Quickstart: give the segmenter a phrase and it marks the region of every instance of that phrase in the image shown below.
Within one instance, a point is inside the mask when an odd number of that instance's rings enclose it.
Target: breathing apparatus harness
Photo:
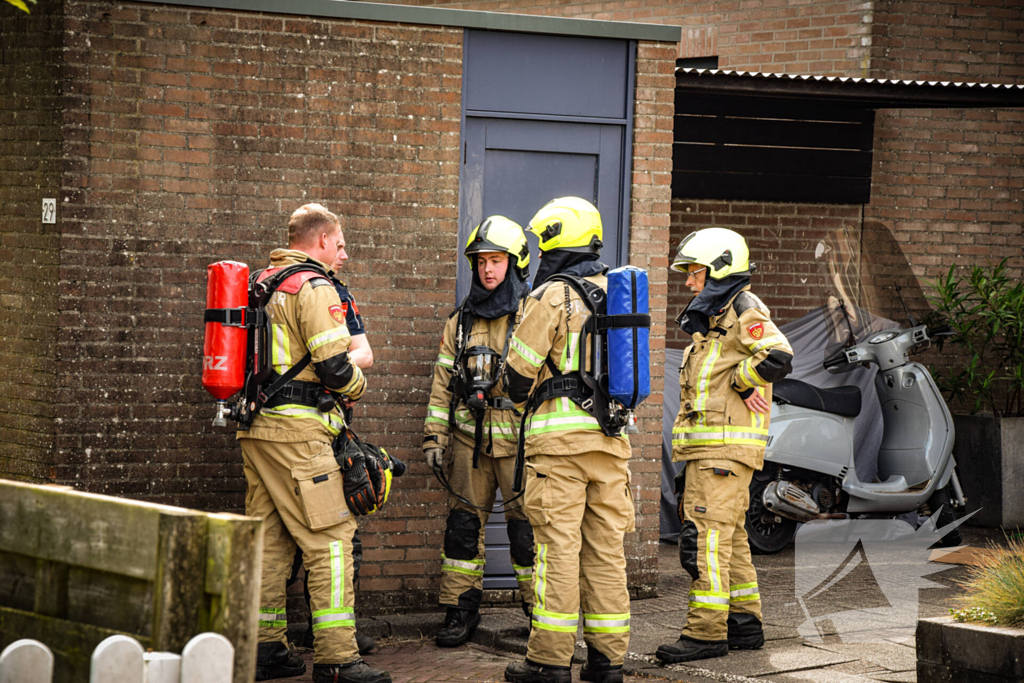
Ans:
[[[514,402],[508,397],[488,397],[501,376],[508,353],[510,340],[515,327],[518,309],[507,316],[508,324],[504,348],[500,354],[490,347],[479,345],[468,347],[468,338],[474,322],[474,317],[465,304],[458,309],[453,372],[448,388],[452,396],[449,407],[449,428],[452,433],[457,429],[456,411],[459,403],[465,403],[473,416],[475,424],[473,460],[473,469],[479,468],[479,457],[483,444],[483,428],[487,409],[511,411],[518,417]],[[434,475],[446,490],[463,504],[477,510],[492,511],[476,505],[454,490],[442,468],[434,468]],[[489,425],[487,453],[493,453],[493,425]],[[501,510],[509,510],[508,505],[524,495],[520,493],[502,504]]]
[[[563,373],[548,355],[545,364],[553,376],[540,383],[528,399],[522,415],[519,430],[513,491],[523,491],[526,423],[531,415],[546,401],[564,396],[596,419],[604,435],[611,437],[618,436],[624,428],[630,431],[635,431],[635,417],[631,408],[612,398],[609,392],[607,330],[619,328],[650,328],[651,316],[643,313],[607,314],[607,293],[599,286],[580,277],[560,272],[548,278],[548,282],[563,282],[565,289],[566,324],[568,330],[572,309],[569,288],[573,289],[581,298],[590,313],[581,330],[577,347],[572,353],[578,360],[578,370]],[[591,371],[586,370],[589,355]],[[634,395],[633,402],[637,403],[638,397]],[[570,353],[567,347],[563,353]]]
[[[320,383],[301,381],[293,379],[311,363],[311,353],[307,352],[296,364],[280,375],[273,371],[269,356],[271,332],[270,319],[265,310],[272,295],[291,277],[300,273],[308,273],[332,281],[331,275],[318,264],[309,261],[284,267],[262,279],[265,270],[255,271],[249,276],[248,306],[244,308],[220,309],[205,309],[204,323],[215,322],[228,326],[245,328],[248,333],[248,348],[244,386],[240,399],[231,406],[227,416],[239,423],[239,429],[246,431],[264,407],[270,408],[287,403],[295,403],[316,408],[323,413],[331,412],[337,404],[337,397]]]

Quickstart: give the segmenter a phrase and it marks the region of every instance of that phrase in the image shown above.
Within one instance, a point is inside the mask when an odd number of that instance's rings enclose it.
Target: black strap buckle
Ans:
[[[204,316],[204,324],[212,322],[221,324],[222,326],[246,328],[246,308],[221,308],[219,309],[205,309]]]

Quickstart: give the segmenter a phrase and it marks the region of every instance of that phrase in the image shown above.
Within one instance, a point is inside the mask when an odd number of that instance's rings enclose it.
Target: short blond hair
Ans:
[[[340,222],[337,216],[319,203],[311,203],[302,206],[293,212],[288,223],[288,242],[291,247],[305,245],[310,242],[321,230],[331,234],[335,228],[340,229]]]

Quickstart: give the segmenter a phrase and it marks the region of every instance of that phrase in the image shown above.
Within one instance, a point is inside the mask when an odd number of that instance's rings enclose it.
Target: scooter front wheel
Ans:
[[[787,546],[795,535],[797,522],[791,519],[781,517],[766,509],[763,503],[763,493],[768,484],[774,480],[775,466],[765,462],[764,470],[754,473],[749,487],[750,503],[746,514],[745,527],[748,537],[748,542],[752,554],[761,555],[777,553]]]

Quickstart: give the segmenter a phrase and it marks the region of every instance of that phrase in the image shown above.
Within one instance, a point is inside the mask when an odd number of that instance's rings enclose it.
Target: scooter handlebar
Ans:
[[[824,361],[823,366],[825,369],[829,369],[835,367],[846,364],[848,361],[845,353],[842,353],[832,358]]]
[[[926,331],[929,338],[932,338],[944,336],[953,336],[955,333],[948,324],[943,324],[936,326],[927,328]]]

